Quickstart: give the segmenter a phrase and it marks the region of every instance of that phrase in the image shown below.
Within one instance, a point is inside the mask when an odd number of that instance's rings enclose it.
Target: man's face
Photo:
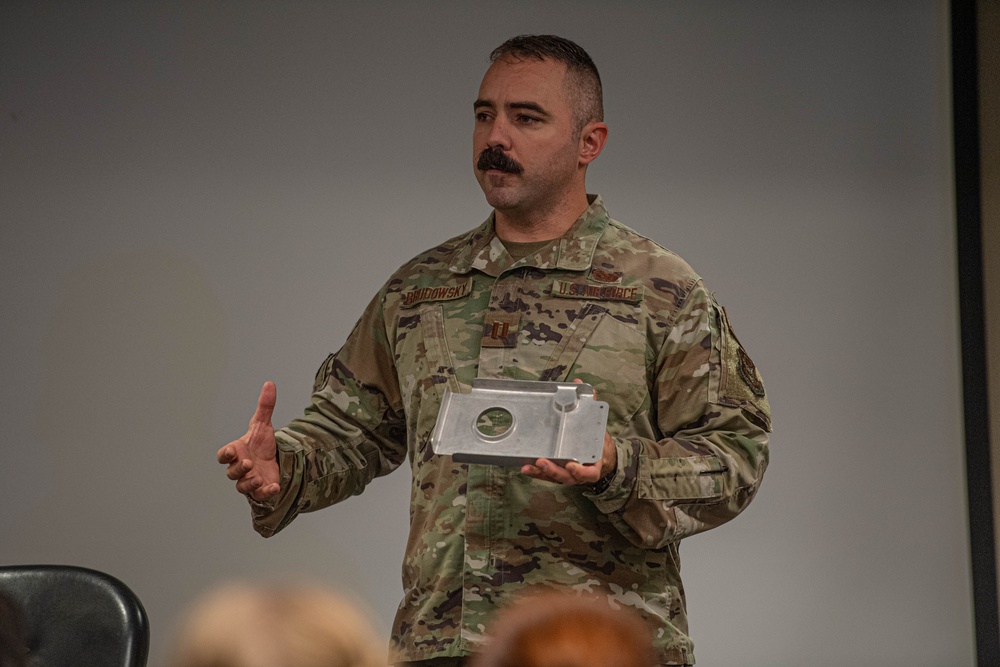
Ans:
[[[579,134],[575,125],[571,96],[565,82],[567,66],[559,61],[530,59],[524,61],[500,60],[494,62],[484,76],[475,105],[475,126],[473,140],[473,161],[475,174],[490,205],[499,210],[513,215],[533,211],[541,213],[555,206],[571,189],[576,179],[580,177]]]

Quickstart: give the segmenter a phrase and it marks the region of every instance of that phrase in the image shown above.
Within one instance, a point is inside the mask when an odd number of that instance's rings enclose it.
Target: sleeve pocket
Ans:
[[[723,474],[727,469],[717,456],[670,457],[659,459],[652,459],[641,455],[637,483],[637,495],[643,499],[677,501],[711,500],[721,498],[722,494]]]

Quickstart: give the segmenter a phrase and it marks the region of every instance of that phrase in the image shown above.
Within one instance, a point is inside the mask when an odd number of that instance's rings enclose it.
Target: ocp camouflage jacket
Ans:
[[[327,359],[317,374],[312,402],[303,415],[278,432],[281,494],[267,503],[252,502],[255,528],[266,537],[274,534],[301,512],[317,510],[361,492],[374,477],[387,474],[408,458],[412,472],[410,529],[403,569],[403,595],[393,627],[393,661],[461,655],[478,648],[495,607],[528,587],[564,587],[634,608],[651,622],[662,662],[693,662],[677,548],[681,538],[715,527],[738,515],[754,497],[768,463],[769,406],[756,368],[733,334],[725,313],[691,268],[676,255],[608,217],[600,198],[592,197],[590,207],[561,239],[516,262],[494,234],[492,215],[481,227],[426,251],[401,267],[375,296],[341,350]],[[531,479],[513,468],[461,463],[433,454],[429,442],[444,391],[468,392],[475,377],[566,381],[578,378],[594,386],[598,398],[609,403],[608,431],[617,446],[618,468],[609,487],[597,495],[580,486],[565,486]]]

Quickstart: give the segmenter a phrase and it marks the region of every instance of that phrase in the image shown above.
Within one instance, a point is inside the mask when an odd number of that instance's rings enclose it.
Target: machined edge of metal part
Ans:
[[[544,457],[562,465],[572,460],[587,465],[601,460],[608,413],[608,403],[595,400],[593,386],[583,383],[487,379],[474,379],[470,393],[456,393],[446,389],[431,440],[432,451],[438,455],[451,455],[455,461],[510,466],[519,466]]]

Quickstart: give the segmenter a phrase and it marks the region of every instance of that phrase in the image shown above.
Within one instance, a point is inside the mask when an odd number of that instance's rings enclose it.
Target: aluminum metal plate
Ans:
[[[456,461],[511,466],[519,466],[543,457],[563,465],[571,460],[587,465],[601,460],[608,413],[608,403],[595,400],[592,385],[582,383],[481,379],[474,379],[470,393],[460,394],[446,390],[431,441],[433,452],[439,455],[451,455]]]

